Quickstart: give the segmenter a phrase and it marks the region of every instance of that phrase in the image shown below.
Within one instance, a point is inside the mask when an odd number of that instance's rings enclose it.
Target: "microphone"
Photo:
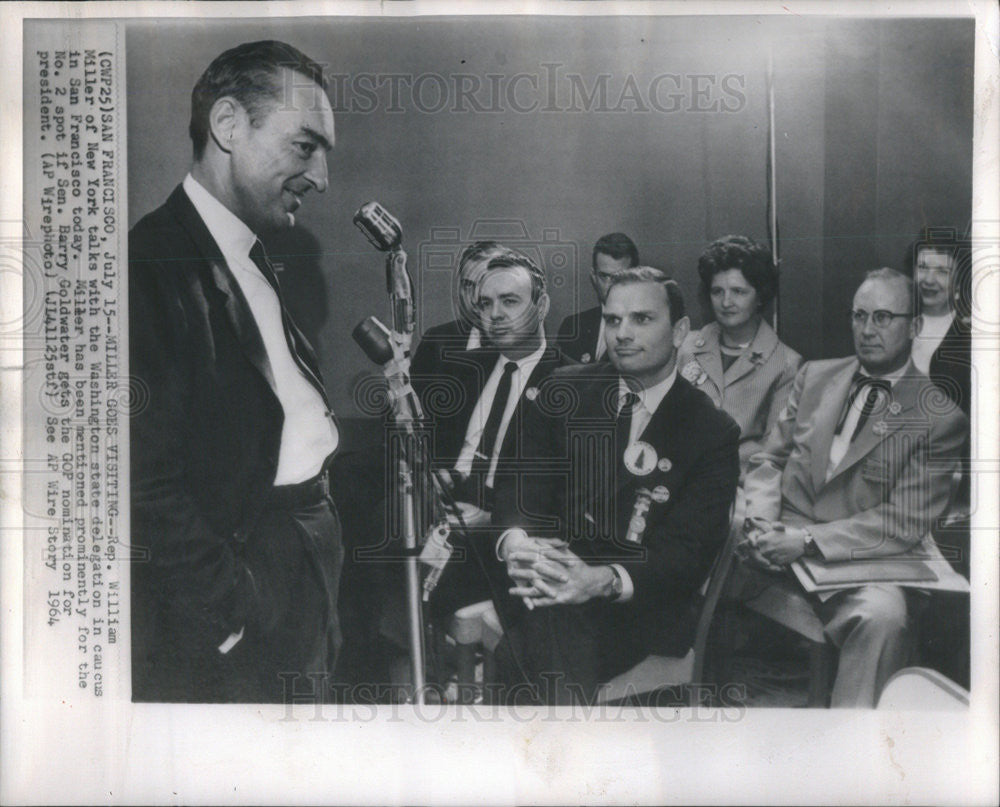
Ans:
[[[376,364],[383,365],[392,360],[394,356],[390,338],[390,332],[375,316],[369,316],[358,324],[352,332],[352,337],[369,359]]]
[[[368,358],[373,362],[381,366],[389,387],[390,396],[395,414],[403,416],[402,421],[412,428],[412,421],[424,417],[418,398],[410,383],[408,372],[408,359],[398,357],[392,343],[392,332],[374,316],[369,316],[358,324],[352,332],[352,337]]]
[[[391,303],[393,330],[402,337],[404,353],[408,351],[410,338],[415,328],[415,319],[412,286],[412,282],[406,267],[406,253],[401,249],[402,229],[398,220],[375,200],[363,205],[354,216],[354,223],[377,250],[388,253],[386,260],[386,284]]]
[[[372,245],[380,251],[387,252],[393,251],[399,248],[402,242],[402,229],[398,220],[376,201],[372,201],[363,205],[354,216],[353,222],[363,233]]]

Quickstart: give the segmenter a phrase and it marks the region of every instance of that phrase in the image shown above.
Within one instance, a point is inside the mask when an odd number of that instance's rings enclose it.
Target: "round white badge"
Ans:
[[[651,495],[652,500],[658,503],[664,503],[668,501],[670,496],[669,491],[665,486],[657,486],[652,490]]]
[[[624,464],[631,473],[637,476],[644,476],[653,472],[657,465],[658,456],[656,450],[649,444],[643,441],[637,441],[628,447],[624,454]]]
[[[581,362],[584,363],[589,363],[591,360],[591,355],[588,353],[584,353],[581,357]]]
[[[657,466],[659,470],[665,473],[670,471],[672,467],[672,462],[668,458],[664,457],[658,461]]]

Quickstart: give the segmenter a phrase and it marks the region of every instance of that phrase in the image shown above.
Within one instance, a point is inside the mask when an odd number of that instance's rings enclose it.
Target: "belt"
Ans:
[[[330,489],[328,472],[324,470],[317,476],[309,480],[296,484],[276,486],[272,488],[265,503],[265,510],[291,510],[316,504],[325,501],[329,496]]]

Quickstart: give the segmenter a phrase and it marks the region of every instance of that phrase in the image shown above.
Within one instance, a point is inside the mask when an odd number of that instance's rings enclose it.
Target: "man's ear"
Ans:
[[[209,125],[212,138],[220,149],[228,154],[231,150],[233,134],[239,126],[242,118],[246,118],[246,112],[242,105],[231,96],[225,96],[216,100],[209,113]]]
[[[683,316],[673,327],[673,336],[672,340],[674,347],[679,349],[683,344],[690,331],[690,320],[688,316]]]
[[[913,317],[911,321],[911,340],[916,338],[921,332],[924,322],[922,313]]]
[[[537,305],[539,313],[539,321],[544,321],[549,311],[550,305],[550,298],[546,292],[541,292]]]

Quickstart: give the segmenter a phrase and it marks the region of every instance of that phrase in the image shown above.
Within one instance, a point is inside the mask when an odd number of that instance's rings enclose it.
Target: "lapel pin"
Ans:
[[[581,357],[581,362],[584,363],[589,363],[591,360],[591,354],[587,353],[584,353]]]
[[[705,342],[704,338],[698,338],[695,343],[695,346],[700,348],[704,346]]]
[[[539,393],[539,389],[533,386],[526,389],[524,394],[528,401],[534,401],[537,397]]]
[[[653,472],[657,465],[657,454],[652,445],[643,441],[637,441],[627,448],[623,457],[625,466],[633,475],[644,476]]]
[[[880,436],[885,434],[887,430],[887,424],[883,421],[879,421],[874,424],[872,428],[874,433]]]
[[[665,473],[670,471],[672,467],[672,462],[668,458],[664,457],[658,461],[657,466],[659,470]]]
[[[897,401],[893,401],[889,406],[889,412],[893,415],[897,415],[901,412],[902,408],[901,404]]]
[[[670,496],[669,491],[665,486],[657,486],[652,490],[651,495],[652,500],[658,503],[664,503],[668,501]]]

